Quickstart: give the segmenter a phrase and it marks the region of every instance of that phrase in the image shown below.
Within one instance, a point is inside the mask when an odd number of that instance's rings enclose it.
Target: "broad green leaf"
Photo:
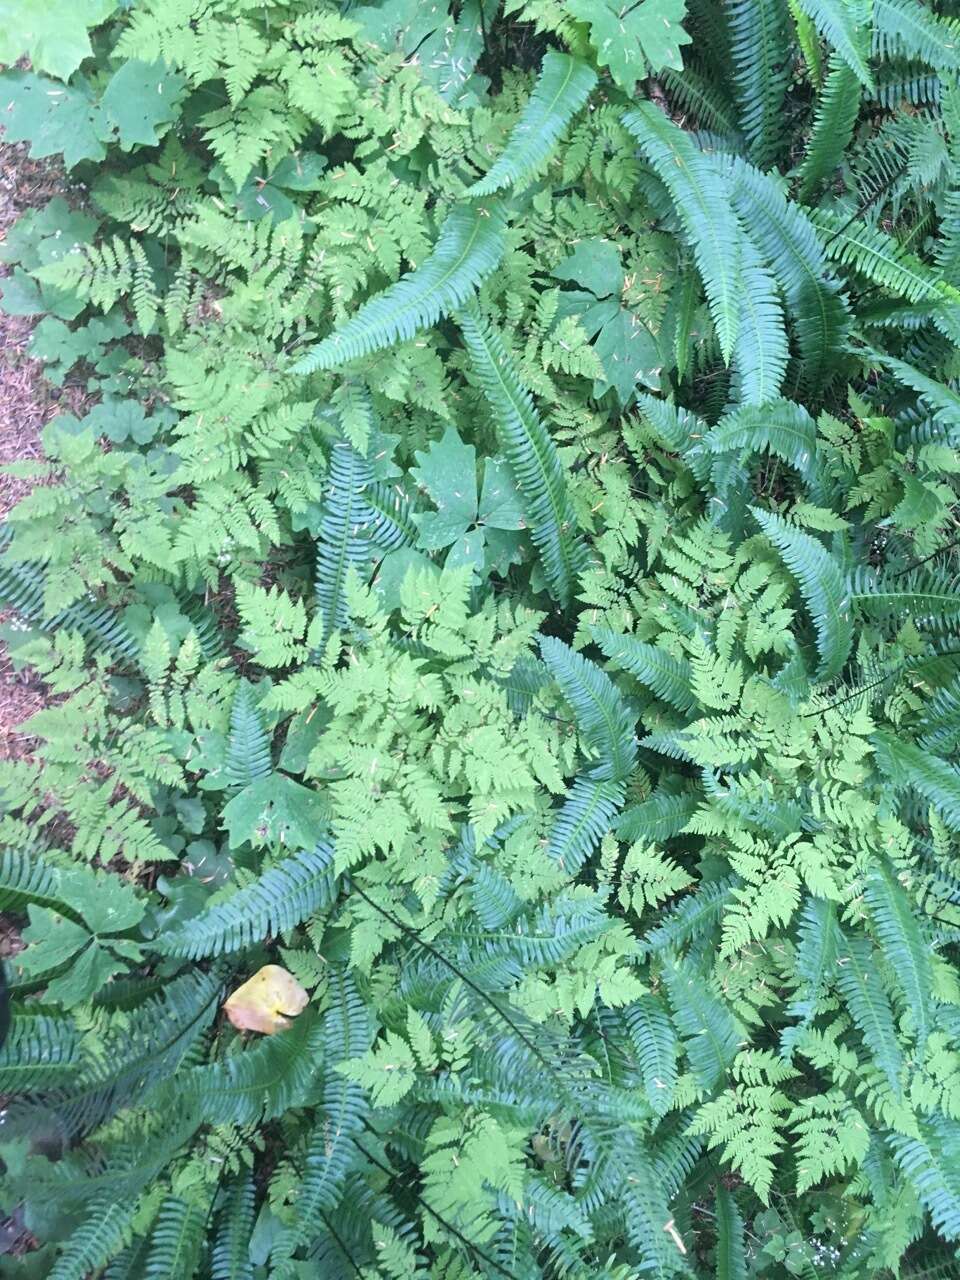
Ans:
[[[14,71],[4,75],[0,81],[4,101],[3,124],[6,140],[10,142],[29,142],[31,157],[40,158],[62,154],[66,167],[71,168],[84,160],[100,161],[107,155],[103,140],[109,133],[109,126],[103,112],[86,83],[81,78],[69,86],[30,72]]]
[[[567,0],[566,7],[571,14],[590,25],[591,39],[599,64],[608,67],[615,82],[629,94],[633,94],[638,79],[664,68],[682,69],[681,47],[692,42],[681,25],[686,16],[685,0],[640,0],[633,4],[624,4],[617,0]]]
[[[411,472],[422,488],[426,490],[438,508],[436,512],[426,512],[416,517],[420,528],[419,546],[433,551],[448,545],[462,535],[477,519],[476,451],[473,446],[464,444],[453,427],[448,427],[440,441],[433,442],[427,450],[416,453],[418,467]]]
[[[179,113],[178,104],[187,82],[161,61],[150,64],[131,59],[121,66],[106,85],[101,101],[102,111],[118,131],[121,148],[128,150],[138,145],[155,146],[160,140],[158,129],[173,122]]]
[[[231,846],[236,848],[247,842],[259,845],[280,843],[289,849],[309,848],[315,844],[327,815],[326,803],[320,794],[283,774],[273,773],[248,785],[225,805],[222,812],[223,824],[228,832]]]
[[[71,0],[67,3],[51,4],[41,0],[0,0],[0,63],[13,64],[24,56],[28,56],[34,68],[66,81],[84,59],[92,53],[88,31],[105,20],[116,8],[116,0]]]

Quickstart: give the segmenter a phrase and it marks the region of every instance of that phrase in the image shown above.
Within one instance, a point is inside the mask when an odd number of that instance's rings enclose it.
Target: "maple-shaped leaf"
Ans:
[[[102,160],[106,154],[103,139],[109,134],[109,127],[101,108],[83,77],[78,75],[72,85],[64,85],[32,72],[16,71],[3,75],[4,116],[3,121],[6,142],[29,142],[32,159],[61,154],[68,169],[85,160]],[[0,15],[0,29],[4,21]]]
[[[159,134],[179,115],[179,102],[186,87],[186,81],[160,61],[152,63],[131,60],[124,63],[113,75],[107,84],[101,100],[101,106],[107,118],[117,129],[121,148],[128,151],[135,145],[154,146],[161,140]]]
[[[436,504],[437,510],[415,515],[419,528],[418,546],[432,552],[450,547],[444,563],[448,569],[469,565],[479,570],[484,566],[502,573],[512,562],[518,546],[516,531],[523,527],[523,516],[516,484],[510,466],[501,459],[488,459],[485,465],[482,489],[478,498],[476,448],[463,442],[454,428],[448,427],[441,439],[415,455],[420,466],[412,473]]]
[[[106,19],[116,8],[115,0],[71,0],[67,3],[52,4],[47,0],[0,0],[0,62],[12,65],[25,55],[30,58],[33,67],[65,81],[92,51],[88,30]]]
[[[247,786],[226,804],[222,813],[223,823],[229,834],[230,847],[236,848],[248,841],[256,846],[280,843],[289,849],[310,848],[316,843],[318,832],[327,817],[326,803],[319,793],[295,781],[283,773],[272,773]]]
[[[691,42],[691,37],[684,32],[681,24],[686,15],[684,0],[638,0],[634,3],[617,0],[566,0],[566,8],[571,15],[589,24],[598,64],[608,67],[613,80],[630,95],[634,93],[637,81],[648,74],[647,67],[654,73],[666,67],[682,70],[680,46]]]
[[[579,290],[561,292],[559,315],[576,315],[588,338],[594,340],[594,348],[603,366],[605,380],[597,379],[594,384],[594,394],[598,399],[613,387],[622,406],[626,406],[636,393],[638,384],[654,390],[660,387],[660,371],[664,362],[656,339],[637,314],[622,305],[621,296],[625,278],[619,248],[612,241],[592,237],[579,243],[574,251],[552,271],[554,278],[584,286]]]
[[[269,964],[260,969],[227,998],[223,1007],[231,1024],[239,1030],[271,1035],[290,1027],[292,1018],[302,1012],[309,1000],[308,994],[292,974],[281,966]]]

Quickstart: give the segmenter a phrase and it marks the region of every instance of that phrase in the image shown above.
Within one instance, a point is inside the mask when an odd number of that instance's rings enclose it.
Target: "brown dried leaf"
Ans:
[[[288,971],[280,966],[271,964],[263,967],[228,997],[223,1007],[231,1023],[238,1029],[271,1035],[290,1026],[290,1019],[302,1011],[309,999],[307,992]]]

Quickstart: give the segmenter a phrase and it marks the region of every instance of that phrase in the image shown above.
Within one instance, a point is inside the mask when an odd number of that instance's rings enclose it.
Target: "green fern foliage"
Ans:
[[[464,310],[459,317],[460,329],[489,406],[500,445],[512,467],[525,501],[525,512],[551,593],[562,606],[571,598],[579,573],[585,564],[586,550],[577,533],[577,522],[567,494],[563,468],[550,434],[537,413],[530,395],[520,380],[500,335],[476,310]]]
[[[960,1226],[960,629],[956,520],[960,499],[960,20],[954,0],[442,0],[126,1],[6,0],[0,31],[9,176],[21,215],[2,232],[0,302],[49,386],[38,443],[11,465],[0,553],[4,680],[35,709],[0,742],[0,1202],[7,1214],[0,1270],[42,1280],[386,1280],[952,1277]]]
[[[753,513],[765,534],[777,548],[797,582],[814,624],[820,657],[819,678],[827,681],[839,675],[848,659],[853,640],[853,629],[850,598],[840,567],[820,543],[813,536],[789,526],[780,516],[754,508]]]
[[[643,103],[624,117],[624,124],[636,139],[654,171],[669,193],[678,217],[691,244],[709,303],[721,350],[726,359],[731,358],[738,335],[740,319],[742,232],[730,205],[728,189],[721,174],[706,155],[699,152],[689,137],[650,103]]]
[[[451,211],[441,229],[435,247],[423,264],[385,291],[366,301],[357,313],[296,363],[293,372],[305,373],[334,368],[400,341],[408,341],[465,303],[473,295],[478,285],[495,271],[503,252],[506,216],[501,204],[494,202],[460,206]]]
[[[569,122],[584,105],[597,82],[596,73],[585,61],[549,49],[545,54],[539,75],[529,100],[503,151],[485,176],[468,189],[467,195],[474,198],[491,195],[506,187],[517,187],[530,179],[542,165]]]
[[[266,938],[289,930],[333,899],[334,885],[331,873],[334,850],[322,840],[313,850],[300,852],[280,861],[225,901],[210,907],[178,930],[165,934],[159,941],[159,949],[167,954],[195,959],[243,950]]]

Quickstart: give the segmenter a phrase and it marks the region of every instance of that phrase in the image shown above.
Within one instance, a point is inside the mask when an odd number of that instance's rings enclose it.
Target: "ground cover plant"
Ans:
[[[554,1277],[951,1276],[960,1235],[960,599],[955,588],[960,427],[960,22],[955,4],[901,0],[386,0],[381,4],[254,0],[4,0],[2,127],[36,157],[61,156],[75,185],[16,224],[5,245],[4,310],[39,318],[31,345],[52,380],[85,379],[92,408],[44,429],[45,462],[16,468],[37,487],[9,515],[0,563],[8,648],[46,682],[50,703],[26,724],[35,748],[2,773],[0,902],[26,943],[9,968],[13,1019],[0,1056],[2,1199],[28,1241],[2,1273],[59,1280]]]

